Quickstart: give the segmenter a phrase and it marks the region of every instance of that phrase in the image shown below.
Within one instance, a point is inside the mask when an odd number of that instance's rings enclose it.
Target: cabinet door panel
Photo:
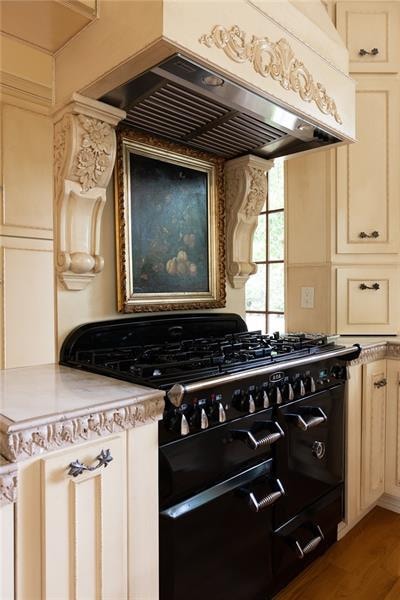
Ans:
[[[354,1],[350,2],[338,2],[336,6],[337,14],[337,28],[349,52],[350,66],[350,73],[383,73],[398,72],[400,65],[400,44],[399,40],[400,26],[400,5],[396,2],[372,2]]]
[[[0,596],[1,600],[14,600],[14,505],[10,503],[0,506]]]
[[[385,457],[385,423],[386,401],[386,360],[381,360],[365,365],[364,370],[362,415],[362,444],[361,467],[361,508],[365,509],[377,501],[384,491]]]
[[[3,203],[0,209],[2,233],[9,235],[18,235],[51,239],[53,235],[53,175],[52,171],[53,157],[53,125],[50,117],[14,106],[4,104],[2,108],[3,130],[3,167],[4,189]]]
[[[386,406],[387,411],[386,428],[386,453],[385,476],[385,492],[394,496],[400,497],[400,361],[394,360],[387,360],[387,366],[388,382]]]
[[[399,195],[400,191],[398,166],[399,156],[400,113],[399,109],[400,95],[400,82],[397,78],[383,77],[379,78],[359,77],[357,91],[357,143],[337,149],[337,253],[399,253],[398,221],[399,217]]]
[[[392,334],[397,332],[398,326],[398,312],[399,274],[397,267],[393,266],[384,267],[370,266],[361,266],[357,267],[338,267],[337,272],[337,332],[344,334]]]
[[[44,546],[44,566],[43,599],[73,598],[77,600],[127,598],[127,549],[126,498],[126,437],[122,434],[88,445],[42,459],[42,477],[44,512],[43,532]],[[97,465],[96,457],[105,449],[110,449],[113,460],[110,464],[90,472],[86,471],[76,477],[67,475],[69,464],[77,460],[86,465]]]
[[[52,242],[43,240],[25,239],[0,237],[0,277],[2,284],[0,291],[0,336],[3,340],[0,351],[0,368],[10,368],[52,363],[55,359],[54,302],[54,275]]]

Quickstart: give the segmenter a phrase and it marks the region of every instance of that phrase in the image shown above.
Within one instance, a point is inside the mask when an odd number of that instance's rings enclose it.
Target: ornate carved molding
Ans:
[[[3,471],[0,466],[0,506],[11,503],[15,502],[17,497],[17,471],[14,465],[9,465]]]
[[[0,451],[7,459],[14,462],[52,450],[68,446],[99,437],[105,436],[117,431],[122,431],[162,419],[164,407],[164,400],[160,398],[148,400],[121,408],[92,413],[87,415],[16,431],[0,432]]]
[[[353,366],[360,365],[390,357],[400,358],[400,345],[392,345],[385,342],[381,342],[374,346],[369,347],[365,348],[362,348],[361,352],[358,358],[354,360],[349,362],[349,366]],[[397,350],[397,354],[391,354],[393,347],[395,353]]]
[[[106,199],[106,189],[114,167],[116,146],[115,126],[125,116],[124,112],[99,102],[75,94],[73,100],[60,112],[56,114],[54,137],[54,172],[57,213],[57,270],[59,279],[66,288],[72,290],[81,290],[103,269],[104,261],[100,253],[100,237],[102,213]]]
[[[256,265],[252,260],[252,249],[254,232],[257,226],[258,216],[267,197],[267,172],[273,166],[274,162],[250,155],[227,161],[225,168],[226,192],[226,206],[227,222],[226,226],[227,240],[227,276],[233,288],[242,288],[250,275],[256,272]]]
[[[276,42],[272,42],[266,37],[260,38],[253,35],[250,39],[236,24],[229,28],[219,25],[215,25],[210,34],[203,34],[198,41],[210,48],[214,46],[222,50],[232,60],[238,63],[249,62],[257,73],[266,78],[270,77],[279,82],[284,89],[294,91],[306,102],[314,102],[320,111],[324,114],[333,116],[337,123],[342,124],[342,119],[338,113],[335,101],[327,94],[326,89],[321,83],[315,81],[309,70],[305,66],[295,55],[288,41],[283,38]]]

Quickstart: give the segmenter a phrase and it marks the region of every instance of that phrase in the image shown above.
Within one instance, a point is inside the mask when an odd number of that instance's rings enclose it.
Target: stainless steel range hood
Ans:
[[[175,54],[158,65],[103,96],[101,100],[126,111],[127,116],[123,124],[199,149],[229,158],[251,153],[266,158],[274,158],[313,149],[343,141],[264,97],[231,81],[219,73],[213,72],[179,54]]]

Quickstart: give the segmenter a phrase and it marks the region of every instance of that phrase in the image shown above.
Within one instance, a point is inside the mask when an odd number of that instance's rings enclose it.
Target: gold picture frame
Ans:
[[[225,306],[225,260],[223,159],[145,134],[129,129],[121,129],[117,135],[117,158],[115,171],[118,310],[123,313],[217,308]]]

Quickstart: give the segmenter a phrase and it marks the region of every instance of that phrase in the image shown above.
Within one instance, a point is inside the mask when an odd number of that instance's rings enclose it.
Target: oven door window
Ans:
[[[160,513],[160,600],[203,600],[207,598],[215,600],[246,600],[266,597],[271,584],[271,506],[280,502],[283,491],[279,483],[271,473],[272,460],[268,460],[206,490]]]

